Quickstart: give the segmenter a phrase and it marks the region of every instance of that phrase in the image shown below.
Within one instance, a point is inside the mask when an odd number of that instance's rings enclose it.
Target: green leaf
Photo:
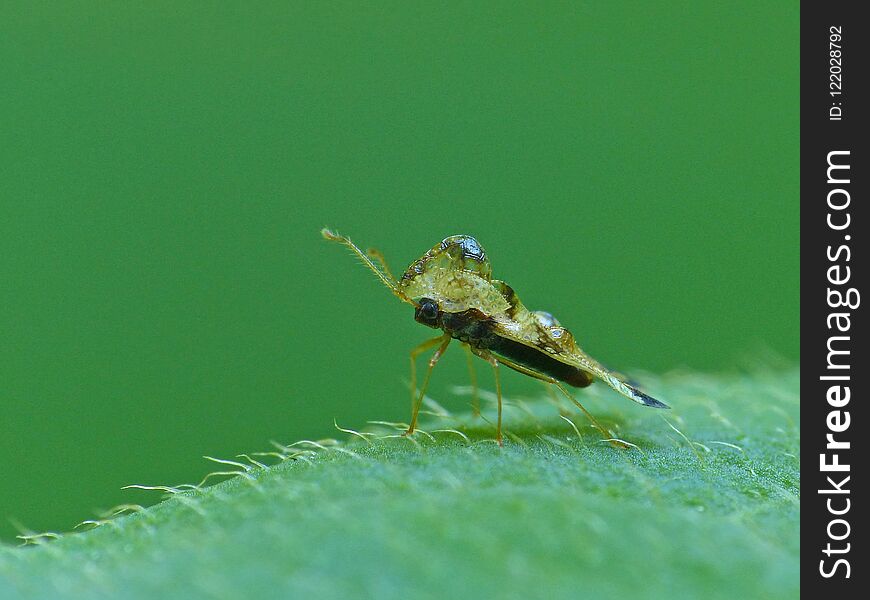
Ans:
[[[505,411],[506,444],[500,449],[492,440],[494,415],[488,393],[484,420],[447,414],[434,403],[421,431],[411,439],[399,436],[397,429],[379,424],[376,435],[336,432],[341,439],[280,446],[274,456],[235,457],[217,468],[244,473],[214,486],[179,492],[150,508],[109,520],[91,530],[54,539],[32,538],[37,548],[0,548],[0,598],[238,598],[242,597],[391,598],[675,598],[796,597],[799,593],[799,372],[714,377],[688,374],[642,380],[650,391],[673,406],[672,412],[635,407],[599,385],[577,397],[617,435],[638,448],[625,450],[610,447],[576,410],[550,400],[510,401]],[[145,502],[150,492],[130,491],[132,502]]]

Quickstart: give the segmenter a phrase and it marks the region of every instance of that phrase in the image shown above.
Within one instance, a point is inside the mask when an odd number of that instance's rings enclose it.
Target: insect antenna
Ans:
[[[365,266],[369,268],[392,293],[401,300],[418,307],[418,303],[414,301],[405,294],[398,288],[396,283],[374,264],[371,259],[356,246],[348,237],[336,233],[326,228],[321,229],[322,236],[327,240],[339,243],[350,249],[362,262]]]
[[[375,259],[378,263],[383,271],[390,280],[394,283],[396,282],[396,279],[389,267],[383,254],[378,250],[374,248],[368,248],[365,253],[371,258]]]

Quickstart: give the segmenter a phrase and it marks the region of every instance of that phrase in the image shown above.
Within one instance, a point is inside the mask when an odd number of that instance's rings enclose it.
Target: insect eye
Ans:
[[[438,307],[436,303],[430,300],[426,299],[421,302],[420,308],[420,315],[429,320],[433,320],[437,317],[438,311]]]

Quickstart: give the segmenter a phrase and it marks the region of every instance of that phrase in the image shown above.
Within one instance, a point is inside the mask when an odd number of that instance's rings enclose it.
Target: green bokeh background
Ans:
[[[470,233],[487,248],[497,276],[509,282],[529,307],[554,312],[592,355],[624,370],[731,370],[756,360],[799,361],[798,70],[798,7],[796,3],[558,3],[521,7],[459,3],[437,9],[414,3],[91,3],[4,4],[0,10],[0,350],[0,539],[16,533],[12,520],[34,530],[67,529],[99,508],[154,498],[118,488],[127,483],[192,483],[208,469],[200,455],[226,456],[267,447],[268,441],[331,436],[333,420],[355,427],[370,419],[407,420],[407,350],[430,334],[344,251],[319,239],[323,224],[383,250],[398,271],[449,233]],[[450,389],[466,382],[464,356],[454,350],[433,377],[432,396],[458,410],[468,401]],[[537,393],[536,383],[510,373],[503,380],[509,395]]]

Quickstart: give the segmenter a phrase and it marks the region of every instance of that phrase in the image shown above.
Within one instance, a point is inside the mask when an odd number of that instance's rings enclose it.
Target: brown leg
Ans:
[[[416,382],[416,372],[414,364],[414,359],[416,355],[440,341],[441,344],[430,359],[428,369],[419,393],[412,405],[412,414],[410,423],[406,435],[412,434],[416,428],[418,413],[430,379],[432,371],[452,339],[448,334],[426,341],[411,352],[412,374],[415,384]]]
[[[480,407],[478,385],[473,359],[474,357],[470,347],[466,344],[462,344],[466,352],[467,363],[472,389],[472,411],[474,417],[480,417]]]

